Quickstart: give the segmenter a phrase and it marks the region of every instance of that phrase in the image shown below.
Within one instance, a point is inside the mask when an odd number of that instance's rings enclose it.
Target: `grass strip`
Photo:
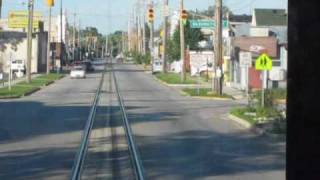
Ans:
[[[64,75],[54,74],[50,74],[48,75],[41,75],[33,79],[32,79],[30,83],[27,83],[24,81],[16,84],[11,87],[11,90],[8,89],[8,87],[0,88],[0,98],[18,98],[31,93],[41,88],[42,87],[47,85],[53,82],[58,79],[62,78],[63,76]]]
[[[155,76],[159,79],[169,84],[197,84],[197,81],[193,78],[192,78],[188,75],[186,79],[186,81],[182,82],[181,83],[181,78],[180,74],[172,73],[157,73]]]
[[[224,93],[221,95],[214,92],[212,92],[211,88],[199,88],[199,90],[198,92],[198,88],[184,88],[182,91],[186,93],[191,96],[195,96],[208,97],[225,98],[227,98],[232,99],[233,97],[227,94],[224,94]]]

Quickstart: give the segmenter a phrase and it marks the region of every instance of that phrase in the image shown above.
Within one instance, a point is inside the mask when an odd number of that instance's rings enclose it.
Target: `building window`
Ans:
[[[277,66],[277,67],[281,66],[281,61],[273,61],[272,64],[273,66]]]

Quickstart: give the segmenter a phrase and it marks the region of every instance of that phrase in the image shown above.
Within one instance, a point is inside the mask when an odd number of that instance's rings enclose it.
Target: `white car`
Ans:
[[[160,72],[164,71],[163,70],[163,62],[159,60],[155,60],[153,64],[153,73]]]
[[[86,78],[86,72],[83,66],[76,66],[72,68],[70,73],[70,77],[73,78]]]

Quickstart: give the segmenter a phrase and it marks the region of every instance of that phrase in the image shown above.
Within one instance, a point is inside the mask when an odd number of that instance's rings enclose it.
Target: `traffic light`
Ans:
[[[148,11],[148,20],[150,23],[154,21],[154,12],[153,8],[149,8]]]
[[[181,13],[180,16],[182,17],[180,17],[183,23],[183,24],[187,24],[186,23],[188,16],[187,11],[183,9],[182,11],[181,9]]]
[[[54,5],[54,0],[47,0],[47,3],[49,7],[55,6]]]

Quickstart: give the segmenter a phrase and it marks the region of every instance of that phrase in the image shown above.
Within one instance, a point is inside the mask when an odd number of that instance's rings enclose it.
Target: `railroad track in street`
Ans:
[[[97,110],[101,97],[104,92],[109,92],[111,96],[108,96],[110,102],[112,100],[112,92],[116,97],[118,106],[116,111],[121,114],[119,116],[121,120],[121,128],[123,128],[126,141],[128,154],[130,161],[131,170],[134,177],[133,179],[140,180],[144,180],[144,174],[143,167],[141,162],[139,153],[137,147],[135,143],[134,137],[128,118],[125,105],[119,88],[118,83],[115,72],[111,61],[105,65],[104,70],[101,75],[101,79],[98,86],[91,108],[85,127],[83,131],[81,141],[78,152],[75,159],[70,178],[72,180],[78,180],[82,179],[82,175],[84,170],[87,159],[87,155],[90,144],[91,135],[96,119],[97,114]],[[112,107],[108,107],[105,112],[108,116],[105,116],[106,125],[108,129],[109,133],[111,137],[111,141],[105,143],[110,143],[111,151],[117,151],[117,142],[116,138],[117,134],[116,130],[113,124],[117,121],[113,115],[115,110],[114,111]],[[121,172],[121,168],[111,167],[112,171],[112,176],[118,176],[117,174]],[[112,157],[112,161],[111,166],[118,166],[117,159],[118,158]],[[109,88],[108,90],[104,90],[104,83],[108,83]],[[104,77],[108,75],[109,76],[108,80]],[[99,171],[103,172],[103,169]]]

